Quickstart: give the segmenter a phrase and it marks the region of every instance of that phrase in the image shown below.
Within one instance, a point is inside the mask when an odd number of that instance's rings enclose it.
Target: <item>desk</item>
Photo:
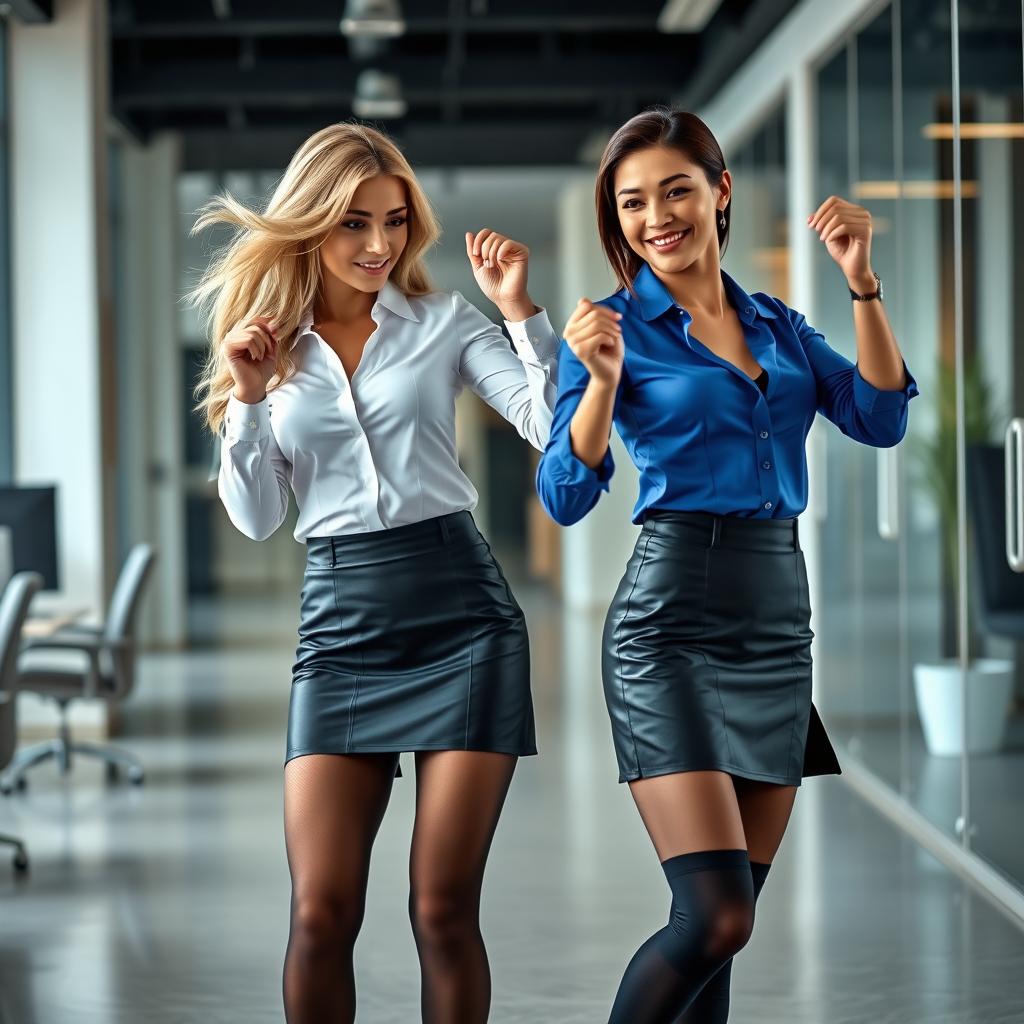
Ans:
[[[79,620],[88,612],[88,608],[75,608],[73,609],[55,610],[46,614],[30,614],[26,619],[23,625],[22,634],[24,638],[35,639],[48,637]]]

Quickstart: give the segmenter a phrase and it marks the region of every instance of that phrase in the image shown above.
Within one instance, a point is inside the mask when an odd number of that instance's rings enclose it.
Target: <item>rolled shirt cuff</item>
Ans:
[[[867,413],[897,411],[903,408],[910,399],[919,393],[916,381],[903,362],[903,368],[906,382],[902,388],[894,390],[881,390],[862,378],[858,364],[854,368],[854,399],[858,408]]]
[[[567,445],[565,450],[559,453],[553,475],[558,483],[572,485],[588,485],[604,491],[609,491],[609,482],[614,472],[614,462],[609,445],[599,466],[595,468],[590,467],[575,455]]]

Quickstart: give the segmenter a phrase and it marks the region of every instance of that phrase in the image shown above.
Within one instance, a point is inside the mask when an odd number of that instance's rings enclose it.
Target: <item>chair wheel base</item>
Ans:
[[[22,851],[17,851],[14,855],[12,859],[14,869],[19,872],[26,872],[29,867],[29,860],[27,855]]]
[[[27,787],[27,780],[23,775],[13,782],[7,781],[0,783],[0,794],[7,796],[11,795],[15,790],[24,791]]]

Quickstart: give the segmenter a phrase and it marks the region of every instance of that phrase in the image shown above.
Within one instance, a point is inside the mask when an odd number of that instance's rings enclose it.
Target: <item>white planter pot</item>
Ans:
[[[937,664],[918,664],[914,666],[914,679],[917,705],[929,753],[942,756],[963,755],[962,707],[959,664],[951,660]],[[995,753],[1001,748],[1012,694],[1014,674],[1012,661],[1003,659],[977,659],[969,666],[967,682],[968,754]]]

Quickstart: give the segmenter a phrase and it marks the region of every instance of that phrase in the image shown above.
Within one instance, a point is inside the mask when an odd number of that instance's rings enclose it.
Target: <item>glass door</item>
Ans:
[[[1024,544],[1024,509],[1020,500],[1024,460],[1024,320],[1019,299],[1024,278],[1024,205],[1019,186],[1024,177],[1022,10],[1019,0],[959,0],[960,144],[962,211],[963,321],[960,358],[964,400],[960,420],[965,459],[966,530],[961,540],[968,565],[963,623],[969,654],[966,676],[965,720],[958,718],[970,766],[965,781],[965,844],[1020,886],[1024,881],[1024,815],[1020,812],[1024,761]],[[954,135],[952,124],[937,124],[934,133]]]

